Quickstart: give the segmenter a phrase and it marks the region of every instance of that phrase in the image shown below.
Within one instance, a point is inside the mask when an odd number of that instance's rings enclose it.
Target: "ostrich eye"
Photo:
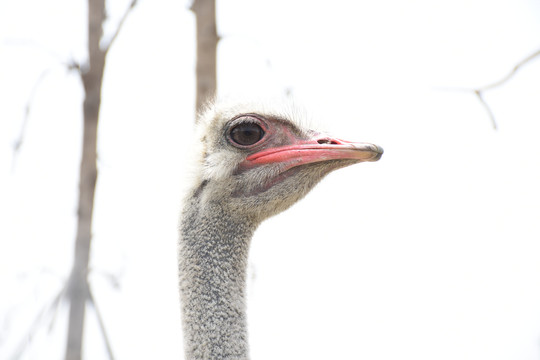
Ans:
[[[264,130],[258,124],[252,123],[242,123],[232,128],[230,132],[230,136],[233,142],[238,145],[245,146],[253,145],[254,144],[261,140],[264,135]]]

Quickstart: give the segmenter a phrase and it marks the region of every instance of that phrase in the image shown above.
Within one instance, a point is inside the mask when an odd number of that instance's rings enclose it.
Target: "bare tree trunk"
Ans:
[[[82,344],[86,304],[89,298],[88,269],[92,236],[92,220],[95,190],[97,179],[97,134],[101,97],[101,89],[105,63],[106,51],[100,49],[99,45],[102,35],[102,25],[105,20],[105,0],[88,0],[88,39],[89,59],[87,71],[81,76],[85,93],[83,112],[84,119],[82,153],[80,172],[80,177],[77,230],[73,266],[68,285],[68,297],[70,306],[67,343],[65,356],[65,360],[80,360],[82,356]]]
[[[216,11],[215,0],[194,0],[191,9],[194,13],[196,17],[197,57],[196,74],[197,83],[196,98],[196,108],[198,112],[205,103],[215,95],[216,91],[216,68],[217,46],[219,39],[216,28]]]

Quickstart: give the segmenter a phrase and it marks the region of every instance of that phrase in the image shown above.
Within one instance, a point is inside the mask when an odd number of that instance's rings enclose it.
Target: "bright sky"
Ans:
[[[500,79],[518,62],[540,48],[540,3],[533,0],[499,1],[291,1],[218,1],[219,61],[219,92],[278,95],[290,90],[336,136],[350,140],[374,142],[384,147],[386,153],[378,163],[357,165],[331,174],[303,202],[263,224],[252,242],[248,302],[252,359],[346,359],[537,360],[540,356],[540,141],[540,58],[523,67],[508,83],[485,94],[500,127],[494,132],[487,113],[473,95],[450,89],[482,86]],[[99,179],[96,203],[91,282],[117,359],[179,359],[183,353],[176,279],[176,225],[192,132],[194,97],[194,19],[185,1],[140,0],[109,54],[104,85],[99,145]],[[69,271],[74,239],[81,125],[81,88],[77,76],[66,72],[60,61],[85,60],[85,1],[5,0],[0,5],[0,233],[0,359],[10,359],[24,338],[36,314],[59,290]],[[51,331],[47,320],[31,341],[23,359],[62,359],[68,311],[61,307]],[[106,359],[93,311],[88,311],[86,358]],[[12,148],[21,131],[25,106],[42,74],[34,95],[22,149],[14,160]],[[110,1],[109,35],[128,1]],[[118,280],[119,288],[112,286],[111,275]]]

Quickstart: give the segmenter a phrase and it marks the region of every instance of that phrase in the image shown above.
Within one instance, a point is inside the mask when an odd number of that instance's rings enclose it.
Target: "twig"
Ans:
[[[473,90],[475,94],[479,100],[482,105],[485,109],[492,123],[493,129],[496,130],[497,130],[497,124],[493,113],[491,109],[484,99],[483,96],[482,92],[478,90]]]
[[[114,360],[114,357],[110,341],[106,331],[102,315],[95,301],[95,299],[90,287],[89,288],[89,301],[92,306],[93,306],[99,325],[106,347],[108,355],[110,360]]]
[[[51,332],[53,328],[56,321],[56,320],[60,306],[60,301],[63,297],[65,293],[65,287],[63,287],[55,300],[53,305],[50,310],[52,312],[52,316],[51,317],[48,331]]]
[[[16,360],[21,358],[23,353],[26,349],[26,343],[31,342],[35,334],[39,328],[42,321],[44,321],[45,316],[52,313],[51,320],[51,328],[54,321],[59,305],[65,293],[66,289],[64,286],[58,293],[50,304],[44,306],[42,310],[38,314],[29,329],[27,335],[23,337],[12,356],[11,359]]]
[[[474,93],[486,111],[492,123],[493,129],[497,131],[497,125],[494,114],[491,108],[485,100],[483,96],[485,91],[490,90],[497,87],[502,85],[511,79],[522,67],[530,62],[535,58],[540,56],[540,49],[533,53],[523,59],[516,64],[509,73],[508,73],[499,80],[487,85],[480,87],[471,89],[469,88],[462,88],[452,89],[450,90],[465,91]]]
[[[3,40],[0,44],[0,46],[11,47],[20,47],[27,48],[33,50],[38,50],[54,59],[59,63],[63,63],[63,56],[42,44],[32,39],[18,38],[8,38]]]
[[[44,79],[50,72],[53,68],[49,68],[42,71],[31,90],[27,101],[25,107],[23,121],[21,125],[21,130],[19,136],[15,141],[13,145],[13,156],[14,160],[21,148],[26,130],[27,125],[29,118],[31,107],[31,105],[39,87]]]
[[[540,49],[539,49],[516,64],[512,70],[507,74],[499,80],[495,82],[485,86],[476,89],[473,91],[478,91],[480,92],[488,90],[499,86],[503,84],[512,78],[519,69],[537,57],[540,56]]]
[[[101,276],[106,279],[112,288],[116,290],[120,289],[121,285],[120,279],[118,278],[122,275],[117,275],[109,272],[101,271],[97,271],[92,269],[91,272]]]
[[[117,27],[109,42],[105,47],[104,52],[107,53],[116,39],[118,35],[124,24],[124,23],[132,9],[136,6],[138,0],[132,0],[129,6],[128,7],[125,11],[119,22]]]
[[[41,72],[39,76],[33,86],[24,108],[24,114],[20,132],[18,137],[14,142],[13,146],[12,171],[15,167],[16,159],[24,142],[27,126],[29,121],[32,104],[39,88],[45,78],[53,69],[53,67],[49,67]],[[73,60],[69,62],[60,61],[60,64],[65,67],[68,71],[77,70],[79,73],[80,71],[79,65]]]

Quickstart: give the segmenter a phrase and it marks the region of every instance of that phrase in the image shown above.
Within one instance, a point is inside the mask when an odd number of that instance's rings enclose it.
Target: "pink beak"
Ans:
[[[260,165],[275,163],[280,163],[285,164],[284,171],[297,166],[311,163],[342,159],[355,160],[359,162],[372,161],[376,161],[380,159],[383,153],[383,149],[375,144],[356,142],[351,142],[329,137],[317,137],[306,141],[299,141],[295,144],[281,147],[267,149],[250,155],[247,157],[243,165],[248,168]]]

